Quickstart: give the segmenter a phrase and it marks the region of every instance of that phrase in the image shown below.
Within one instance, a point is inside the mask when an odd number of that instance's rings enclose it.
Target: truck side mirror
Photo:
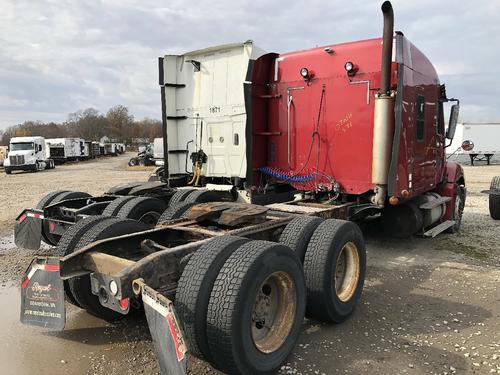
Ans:
[[[454,137],[457,125],[459,112],[459,104],[455,104],[451,106],[449,122],[447,131],[446,136],[447,139],[453,139]]]
[[[38,145],[38,151],[42,151],[42,145]]]

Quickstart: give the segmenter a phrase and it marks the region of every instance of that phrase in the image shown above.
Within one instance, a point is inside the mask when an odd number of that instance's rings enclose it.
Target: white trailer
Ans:
[[[452,143],[447,149],[447,154],[465,155],[469,155],[471,163],[474,166],[474,161],[486,161],[489,166],[491,158],[497,155],[500,155],[500,123],[473,123],[465,122],[457,125],[455,136]]]
[[[6,174],[10,174],[14,170],[35,171],[54,168],[54,161],[47,157],[45,138],[38,136],[31,136],[29,137],[15,137],[10,140],[9,150],[7,158],[4,161],[4,166]]]
[[[56,161],[62,163],[68,161],[80,160],[85,158],[85,141],[80,138],[55,138],[51,139],[47,139],[46,141],[49,152],[50,157]]]

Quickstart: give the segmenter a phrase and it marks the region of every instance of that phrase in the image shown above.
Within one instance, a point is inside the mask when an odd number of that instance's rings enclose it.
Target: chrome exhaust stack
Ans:
[[[392,56],[394,25],[394,18],[392,6],[390,1],[385,1],[381,8],[384,16],[383,39],[380,91],[375,95],[374,110],[374,121],[372,163],[372,183],[376,185],[372,199],[372,203],[384,207],[387,194],[388,174],[391,156],[392,146],[392,140],[394,132],[394,114],[395,92],[391,91],[391,76]]]

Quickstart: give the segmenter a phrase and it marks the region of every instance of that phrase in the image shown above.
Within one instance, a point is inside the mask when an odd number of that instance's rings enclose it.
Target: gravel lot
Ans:
[[[371,228],[366,231],[368,258],[367,280],[361,302],[351,319],[340,325],[331,325],[305,320],[298,346],[280,373],[285,374],[335,374],[339,373],[404,374],[483,374],[500,373],[500,227],[500,223],[489,218],[487,197],[479,192],[488,188],[492,177],[500,174],[500,165],[465,167],[468,192],[462,232],[457,235],[443,234],[434,239],[393,240],[378,234]],[[158,372],[145,319],[138,318],[111,325],[90,316],[81,310],[68,306],[67,330],[56,333],[19,324],[19,278],[34,254],[50,251],[47,247],[37,252],[16,249],[12,243],[13,221],[22,208],[34,206],[47,192],[63,189],[84,191],[98,195],[117,183],[146,180],[151,171],[135,171],[126,168],[126,156],[57,167],[52,171],[6,175],[0,173],[0,304],[0,325],[2,332],[0,343],[0,360],[3,365],[1,374],[149,374]],[[190,369],[193,374],[218,373],[201,361],[193,360]]]

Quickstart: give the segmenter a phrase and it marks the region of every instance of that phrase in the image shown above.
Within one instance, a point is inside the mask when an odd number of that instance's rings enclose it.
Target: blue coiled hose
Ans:
[[[303,183],[311,181],[314,179],[314,175],[297,175],[293,176],[286,173],[275,170],[269,167],[260,167],[258,170],[263,173],[270,176],[282,181],[296,183]]]

